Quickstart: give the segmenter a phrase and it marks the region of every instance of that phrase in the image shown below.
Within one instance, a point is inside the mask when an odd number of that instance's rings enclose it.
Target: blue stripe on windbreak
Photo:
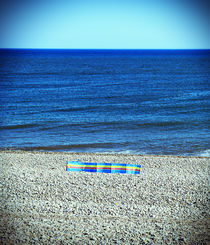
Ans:
[[[73,171],[79,172],[83,172],[81,171],[86,172],[97,172],[97,169],[82,169],[70,168],[66,168],[66,171],[70,171],[75,172]]]
[[[136,171],[128,170],[127,169],[126,174],[140,174],[140,171]]]
[[[106,173],[111,173],[111,169],[97,169],[97,172]]]
[[[110,163],[97,163],[98,168],[99,167],[103,166],[107,167],[111,167],[113,165]]]
[[[123,170],[111,169],[111,173],[126,173],[126,170]]]
[[[70,168],[66,168],[66,171],[73,171],[71,172],[76,171],[81,171],[81,169],[76,169]]]
[[[136,167],[141,168],[141,165],[138,165],[126,164],[127,167]]]
[[[127,167],[125,166],[130,167],[141,167],[141,165],[136,165],[138,164],[132,165],[134,164],[117,163],[86,163],[88,162],[83,163],[79,161],[67,161],[67,164],[71,164],[82,165],[93,165],[97,166],[95,165],[100,166],[118,166]]]
[[[76,165],[83,165],[87,166],[92,165],[97,166],[97,163],[84,163],[76,161],[67,161],[67,164]]]
[[[128,165],[126,164],[122,163],[124,164],[116,163],[97,163],[97,166],[100,166],[98,167],[103,166],[115,166],[120,167],[118,166],[125,167]]]
[[[97,172],[97,169],[80,169],[80,171],[89,172]]]
[[[96,169],[80,169],[66,168],[66,171],[75,172],[93,172],[108,173],[117,173],[132,174],[140,174],[140,171],[136,171],[124,170],[112,170]]]
[[[67,164],[77,164],[81,162],[78,161],[67,161]]]

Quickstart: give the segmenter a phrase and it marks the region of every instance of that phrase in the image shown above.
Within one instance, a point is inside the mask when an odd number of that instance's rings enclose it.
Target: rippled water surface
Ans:
[[[0,117],[0,148],[35,150],[90,152],[114,152],[146,154],[199,155],[205,156],[209,155],[209,78],[209,51],[163,51],[77,50],[0,50],[0,98],[1,102]]]

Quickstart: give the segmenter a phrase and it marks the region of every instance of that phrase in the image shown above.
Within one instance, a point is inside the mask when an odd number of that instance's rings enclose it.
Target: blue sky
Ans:
[[[44,48],[99,49],[210,49],[210,5],[208,0],[102,0],[7,0],[0,3],[0,48]]]

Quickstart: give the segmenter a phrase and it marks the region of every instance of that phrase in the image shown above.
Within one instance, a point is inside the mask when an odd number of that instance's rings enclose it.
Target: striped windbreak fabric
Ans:
[[[116,173],[135,174],[140,174],[141,166],[142,165],[138,165],[119,163],[89,163],[85,162],[83,163],[79,161],[67,161],[66,166],[66,171],[78,171],[93,172],[112,173]]]

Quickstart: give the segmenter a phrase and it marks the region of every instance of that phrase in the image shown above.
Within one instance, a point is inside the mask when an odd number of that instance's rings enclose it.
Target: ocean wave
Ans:
[[[32,150],[45,151],[56,151],[77,150],[83,150],[83,152],[86,148],[87,150],[91,148],[91,149],[102,148],[112,148],[117,144],[115,143],[86,143],[82,144],[78,144],[60,145],[43,146],[25,147],[18,147],[19,150],[34,151]],[[14,149],[16,148],[11,148]]]
[[[56,130],[60,129],[64,130],[71,129],[77,129],[82,130],[85,132],[93,132],[91,133],[107,130],[134,130],[152,128],[165,128],[168,130],[172,129],[173,130],[174,130],[181,127],[195,126],[199,126],[199,122],[195,121],[164,121],[160,121],[144,122],[140,123],[135,121],[109,121],[105,122],[88,122],[63,124],[58,124],[52,125],[48,124],[44,124],[38,129],[42,131],[52,130],[56,129]]]
[[[95,109],[100,107],[98,106],[83,106],[79,107],[79,106],[77,107],[64,108],[62,109],[54,110],[54,112],[65,112],[80,111],[90,110]]]
[[[183,121],[153,121],[155,122],[150,122],[136,123],[136,126],[141,127],[159,127],[174,126],[183,125],[187,123]]]
[[[14,129],[22,129],[36,127],[41,125],[38,124],[19,124],[15,125],[10,125],[0,126],[0,130],[6,130],[4,129],[8,130],[9,128],[9,130]]]

